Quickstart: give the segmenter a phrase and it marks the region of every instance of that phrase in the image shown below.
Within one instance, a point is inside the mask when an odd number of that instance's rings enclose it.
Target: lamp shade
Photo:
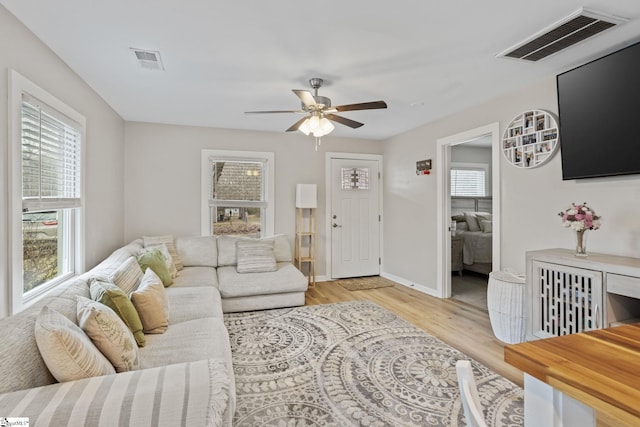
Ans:
[[[296,189],[296,208],[317,208],[317,184],[297,184]]]

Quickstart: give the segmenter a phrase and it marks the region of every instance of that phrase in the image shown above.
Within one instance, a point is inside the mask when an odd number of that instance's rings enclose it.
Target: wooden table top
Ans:
[[[505,346],[504,353],[505,361],[541,381],[597,410],[629,425],[640,425],[640,324],[636,324],[604,329]]]

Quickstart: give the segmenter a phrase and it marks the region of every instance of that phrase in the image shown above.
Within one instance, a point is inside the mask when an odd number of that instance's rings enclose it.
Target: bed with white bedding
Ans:
[[[456,222],[456,236],[462,237],[462,253],[463,269],[489,275],[492,269],[492,214],[484,212],[464,212],[466,213],[453,216],[452,220]]]

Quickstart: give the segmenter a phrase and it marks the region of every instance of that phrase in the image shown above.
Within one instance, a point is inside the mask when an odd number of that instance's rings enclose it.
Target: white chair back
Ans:
[[[459,360],[456,364],[456,368],[462,403],[467,424],[467,426],[474,427],[487,427],[484,417],[482,408],[479,397],[478,391],[470,361],[466,360]]]

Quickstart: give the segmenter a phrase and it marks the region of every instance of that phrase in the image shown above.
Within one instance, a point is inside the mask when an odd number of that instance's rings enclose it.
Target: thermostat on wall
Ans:
[[[416,163],[416,175],[429,175],[432,167],[432,162],[431,158],[426,160],[418,161]]]

